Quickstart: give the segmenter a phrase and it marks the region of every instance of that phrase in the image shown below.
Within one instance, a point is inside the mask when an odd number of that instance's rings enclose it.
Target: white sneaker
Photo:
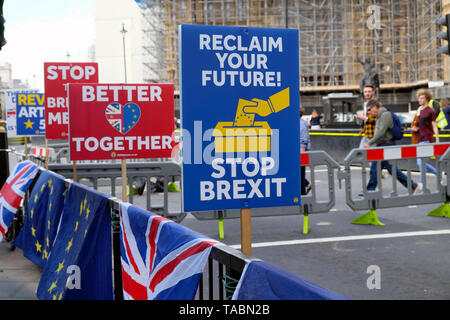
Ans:
[[[423,188],[423,184],[421,183],[417,183],[416,189],[413,190],[413,194],[416,194],[422,192]]]
[[[442,175],[441,184],[443,186],[447,186],[447,175],[443,173]]]

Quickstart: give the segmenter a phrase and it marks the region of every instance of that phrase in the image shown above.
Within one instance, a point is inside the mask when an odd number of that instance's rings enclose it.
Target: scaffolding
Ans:
[[[142,13],[145,21],[144,31],[146,80],[150,82],[169,82],[175,84],[175,89],[179,86],[178,65],[178,25],[185,24],[224,25],[279,28],[294,28],[299,30],[300,85],[302,90],[321,91],[359,89],[359,82],[364,72],[363,61],[370,61],[378,70],[381,86],[385,88],[399,88],[411,86],[424,81],[443,80],[443,57],[437,53],[440,44],[436,36],[440,29],[435,20],[442,14],[442,0],[271,0],[141,0]]]

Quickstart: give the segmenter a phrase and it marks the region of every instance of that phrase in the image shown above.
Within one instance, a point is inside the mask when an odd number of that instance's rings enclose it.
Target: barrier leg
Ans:
[[[303,230],[303,234],[306,235],[309,233],[309,216],[308,207],[306,204],[304,207],[304,213]]]
[[[219,237],[222,241],[224,238],[224,233],[223,218],[223,214],[221,210],[219,210],[218,213],[219,217],[218,218],[219,234]]]
[[[448,201],[445,202],[445,203],[438,207],[434,209],[430,212],[429,211],[428,216],[445,217],[450,218],[450,206]]]
[[[371,209],[365,214],[356,219],[351,222],[353,224],[364,224],[366,225],[371,224],[377,226],[384,226],[384,225],[378,218],[375,209]]]

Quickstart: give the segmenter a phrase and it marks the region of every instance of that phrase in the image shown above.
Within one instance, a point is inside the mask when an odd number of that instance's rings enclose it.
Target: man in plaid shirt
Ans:
[[[362,138],[360,143],[359,148],[363,148],[366,143],[373,137],[375,131],[376,119],[371,113],[367,113],[366,107],[367,101],[375,99],[375,90],[374,86],[370,84],[366,84],[364,87],[363,92],[365,100],[364,105],[364,114],[355,116],[359,119],[365,122],[360,132],[360,135],[365,134]]]

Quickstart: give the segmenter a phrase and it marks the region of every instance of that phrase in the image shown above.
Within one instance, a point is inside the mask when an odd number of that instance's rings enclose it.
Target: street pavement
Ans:
[[[273,216],[252,218],[252,239],[254,256],[295,274],[304,279],[319,285],[351,299],[366,300],[450,300],[450,256],[447,251],[450,241],[450,219],[427,216],[427,213],[440,204],[411,206],[377,210],[378,217],[386,226],[357,225],[349,223],[365,212],[352,212],[345,202],[344,189],[339,189],[336,181],[336,204],[330,212],[310,215],[310,232],[306,235],[302,234],[303,215],[278,216],[274,209]],[[0,299],[36,299],[35,294],[41,271],[23,256],[21,250],[10,251],[8,243],[0,243]],[[224,219],[225,238],[220,240],[217,220],[199,220],[189,213],[180,223],[184,226],[236,248],[240,248],[240,219]],[[170,192],[170,211],[177,211],[181,210],[181,194],[177,192]],[[319,172],[314,182],[320,193],[328,189],[325,172]],[[162,193],[152,193],[152,205],[162,204]],[[138,206],[145,208],[146,201],[144,196],[134,196],[134,203]],[[99,187],[106,195],[110,192],[107,187]],[[116,196],[120,199],[120,189]],[[412,176],[417,179],[417,173]]]
[[[22,250],[18,249],[11,251],[9,243],[3,242],[0,245],[0,300],[23,300],[36,299],[35,291],[39,282],[41,274],[41,269],[23,256]]]

